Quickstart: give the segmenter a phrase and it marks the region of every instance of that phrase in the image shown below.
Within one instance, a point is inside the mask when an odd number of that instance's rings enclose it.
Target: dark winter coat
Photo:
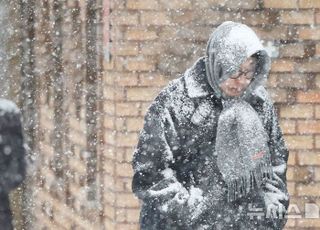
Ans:
[[[8,195],[10,191],[18,186],[23,180],[25,176],[25,151],[22,132],[21,117],[20,113],[18,109],[15,104],[7,100],[0,99],[0,225],[0,229],[7,230],[12,229],[12,215],[10,210],[9,197]]]
[[[273,104],[265,89],[261,85],[251,99],[251,105],[257,112],[263,123],[265,129],[269,136],[268,144],[270,149],[273,168],[273,179],[267,181],[261,189],[254,190],[247,196],[227,203],[226,185],[217,167],[217,157],[214,151],[218,118],[222,108],[221,99],[216,97],[206,78],[204,58],[200,58],[196,64],[181,77],[172,81],[156,98],[148,109],[133,160],[134,174],[132,188],[134,193],[143,201],[140,219],[141,229],[146,230],[181,229],[185,230],[194,229],[282,229],[287,219],[258,219],[258,215],[264,215],[266,211],[266,200],[274,196],[283,198],[281,202],[287,210],[289,202],[289,197],[286,186],[286,175],[288,152],[283,139]]]

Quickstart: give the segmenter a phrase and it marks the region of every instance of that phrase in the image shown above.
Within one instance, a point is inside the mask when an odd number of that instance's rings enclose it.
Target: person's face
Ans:
[[[222,91],[228,96],[235,97],[240,96],[243,92],[248,86],[252,80],[253,79],[255,70],[256,62],[255,58],[251,57],[250,57],[241,65],[239,71],[230,77],[219,85]]]

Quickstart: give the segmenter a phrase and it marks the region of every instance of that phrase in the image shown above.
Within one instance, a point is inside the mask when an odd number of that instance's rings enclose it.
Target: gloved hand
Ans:
[[[270,218],[272,219],[276,218],[280,219],[284,218],[285,213],[286,211],[285,206],[280,202],[285,200],[286,196],[280,193],[266,192],[264,192],[263,194],[264,202],[266,210],[266,218]]]

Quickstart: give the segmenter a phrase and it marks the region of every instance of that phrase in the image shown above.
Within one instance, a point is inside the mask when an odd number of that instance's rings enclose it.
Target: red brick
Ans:
[[[280,0],[282,1],[276,0],[264,0],[264,7],[269,8],[280,8],[287,9],[298,8],[298,4],[297,1],[299,0]]]
[[[308,120],[304,121],[298,121],[298,132],[302,134],[315,134],[320,133],[320,122],[316,120]]]
[[[150,101],[154,99],[159,92],[161,90],[157,88],[143,87],[133,87],[127,89],[127,97],[129,101]]]
[[[284,24],[313,24],[314,22],[314,11],[308,10],[310,11],[284,11],[280,12],[280,22]]]
[[[111,217],[107,218],[104,218],[104,225],[106,229],[111,230],[117,230],[116,227],[117,227],[115,221],[114,223],[114,218],[116,217]],[[108,209],[104,212],[108,212],[111,210],[109,209]]]
[[[318,56],[320,56],[320,44],[317,44],[316,47],[316,51],[315,55]]]
[[[305,53],[304,49],[304,45],[302,44],[298,44],[295,43],[291,44],[287,44],[280,46],[280,57],[303,57]]]
[[[317,28],[313,28],[307,27],[309,28],[299,28],[297,32],[300,39],[313,40],[319,40],[320,36],[320,29],[316,27]]]
[[[267,87],[273,87],[273,88],[277,87],[278,83],[277,82],[277,74],[269,74],[267,83]]]
[[[105,189],[106,187],[105,191],[113,191],[114,189],[115,181],[115,177],[112,175],[111,175],[104,173],[103,175],[104,183]]]
[[[139,77],[139,85],[142,86],[148,86],[163,87],[167,85],[169,81],[169,78],[163,75],[159,74],[140,74]]]
[[[142,129],[143,125],[143,119],[141,118],[127,118],[126,120],[127,130],[130,131],[140,131]]]
[[[295,183],[293,182],[287,182],[287,188],[290,195],[291,196],[295,195],[296,194],[295,187]]]
[[[320,8],[320,1],[318,0],[299,0],[299,8]]]
[[[138,52],[142,55],[150,56],[151,55],[160,55],[165,52],[165,50],[166,44],[159,41],[146,41],[140,44],[140,52]]]
[[[315,18],[316,24],[320,24],[320,11],[319,11],[315,13]]]
[[[306,103],[320,103],[320,91],[313,91],[309,90],[311,91],[305,91],[307,92],[302,91],[298,91],[297,94],[297,102]]]
[[[106,112],[107,115],[113,115],[115,113],[115,109],[114,104],[110,101],[105,101],[104,104],[104,108],[108,108]]]
[[[289,149],[303,149],[301,150],[308,149],[312,149],[313,147],[313,137],[310,135],[305,135],[301,136],[295,135],[285,135],[285,139]]]
[[[116,205],[119,207],[126,207],[135,208],[139,207],[139,200],[131,193],[118,193],[116,196]]]
[[[110,191],[106,191],[104,192],[105,202],[108,204],[114,205],[115,203],[115,196],[114,192]]]
[[[270,24],[278,24],[279,22],[279,13],[275,11],[265,9],[267,10],[259,11],[247,11],[241,12],[241,19],[244,24],[253,26],[262,25],[262,26]]]
[[[122,208],[117,208],[116,211],[116,219],[114,219],[118,222],[125,222],[126,220],[126,209]]]
[[[120,116],[116,118],[115,122],[116,126],[115,130],[120,131],[121,131],[125,132],[126,130],[126,128],[124,122],[124,118]],[[125,109],[127,109],[126,107]],[[121,109],[121,106],[120,107]]]
[[[113,41],[117,41],[124,40],[125,36],[124,37],[126,30],[127,26],[112,26],[111,28],[110,35],[110,39]]]
[[[104,162],[104,171],[105,173],[110,175],[113,176],[114,174],[115,167],[114,166],[114,161],[110,159],[106,159]]]
[[[115,101],[120,100],[124,100],[125,98],[125,92],[124,87],[115,87],[116,85],[115,83],[112,88],[108,86],[104,88],[105,90],[105,94],[104,96],[106,100],[113,100]],[[107,108],[109,107],[104,107]]]
[[[124,71],[124,65],[126,61],[126,57],[120,56],[116,56],[115,54],[114,59],[114,71],[120,72]]]
[[[301,74],[278,74],[277,78],[278,86],[280,87],[287,88],[306,89],[307,87],[307,75]]]
[[[320,88],[320,74],[317,74],[315,78],[315,82],[316,88]]]
[[[112,51],[112,52],[114,55],[123,56],[134,56],[139,54],[139,52],[138,43],[134,43],[120,42],[122,43],[117,43],[114,47]]]
[[[154,25],[159,26],[166,25],[170,25],[170,19],[167,14],[166,12],[141,12],[141,24],[144,25]]]
[[[178,0],[169,0],[171,1],[163,0],[159,0],[159,1],[161,8],[166,10],[169,9],[174,9],[178,10],[187,9],[191,9],[192,5],[192,4],[191,0],[182,0],[184,1]]]
[[[128,178],[124,178],[123,177],[119,178],[116,178],[114,186],[114,191],[119,192],[125,192],[125,180],[129,179]],[[127,162],[118,162],[121,163],[129,163]]]
[[[296,165],[296,152],[292,151],[290,151],[289,154],[288,160],[287,164],[292,166]]]
[[[298,164],[301,165],[307,165],[305,166],[312,165],[320,165],[320,153],[318,152],[314,152],[310,151],[312,152],[299,152],[297,155]]]
[[[283,118],[280,122],[280,125],[283,133],[286,134],[294,134],[296,131],[296,121],[292,120],[283,120]]]
[[[125,155],[125,161],[127,162],[131,162],[133,158],[134,150],[136,148],[128,147],[130,148],[126,148]]]
[[[116,175],[122,177],[132,177],[133,175],[133,171],[132,167],[130,163],[116,163]]]
[[[253,9],[258,7],[258,1],[256,0],[244,0],[240,1],[236,0],[226,0],[224,1],[219,1],[220,3],[224,5],[224,7],[232,9]]]
[[[130,222],[137,222],[139,219],[140,214],[140,210],[138,209],[127,209],[127,221]]]
[[[268,90],[272,99],[275,101],[273,102],[287,102],[287,90],[281,89],[277,89],[273,88],[275,89],[270,89]]]
[[[232,13],[230,12],[222,12],[216,9],[209,8],[199,11],[194,12],[197,14],[196,22],[200,24],[198,25],[213,25],[218,26],[229,18],[230,18]]]
[[[116,144],[116,140],[115,135],[112,131],[112,133],[110,132],[106,132],[104,136],[104,141],[106,145],[114,145]]]
[[[320,117],[320,106],[318,105],[316,106],[315,107],[315,118],[319,119]]]
[[[320,135],[316,135],[315,138],[315,146],[316,148],[320,148]]]
[[[292,72],[294,69],[294,62],[290,60],[286,59],[277,59],[272,62],[271,71],[274,72]]]
[[[172,22],[176,23],[180,25],[184,25],[185,24],[190,23],[196,20],[202,20],[195,15],[199,12],[198,11],[182,10],[176,10],[168,12],[172,20]]]
[[[154,61],[146,59],[128,59],[126,65],[126,69],[130,71],[154,71],[155,69],[155,65]]]
[[[301,63],[298,64],[296,69],[297,69],[298,72],[305,73],[316,73],[320,72],[320,60],[314,59],[310,59],[309,61]]]
[[[113,59],[109,61],[111,62],[105,61],[103,63],[104,70],[109,71],[107,70],[112,70],[114,67],[114,60]]]
[[[273,40],[280,39],[287,40],[289,36],[288,29],[288,27],[286,26],[275,26],[271,27],[267,27],[265,28],[257,27],[252,27],[252,28],[257,34],[260,39],[265,40]]]
[[[312,105],[298,104],[294,104],[296,105],[281,106],[280,109],[280,117],[285,118],[312,118],[313,116],[314,110]]]
[[[313,174],[313,169],[311,167],[307,167],[307,166],[305,167],[294,167],[294,175],[293,179],[296,181],[306,182],[310,182],[313,178],[314,172]]]
[[[111,78],[113,77],[115,79],[115,83],[113,84],[116,84],[120,86],[137,86],[138,82],[138,74],[132,73],[120,73],[122,74],[116,73],[111,73],[113,74],[108,74],[108,77]]]
[[[303,214],[305,207],[304,207],[306,202],[307,204],[308,200],[306,197],[300,197],[296,195],[298,194],[295,194],[296,196],[291,197],[290,202],[291,205],[293,205],[298,208],[301,213],[299,214]],[[295,209],[291,208],[293,209],[289,210],[290,212],[290,214],[297,214],[300,212],[295,212]],[[296,189],[294,190],[297,190],[297,185],[300,183],[296,183]]]
[[[118,230],[138,230],[140,229],[139,224],[127,223],[118,223],[117,225],[116,223],[115,229]]]
[[[217,0],[205,0],[207,1],[199,0],[195,0],[194,4],[196,8],[204,8],[217,7],[221,7],[229,9],[254,9],[258,7],[258,3],[257,0],[244,0],[240,1],[236,0],[223,0],[225,1]]]
[[[146,10],[155,10],[159,8],[159,5],[157,1],[155,0],[127,0],[127,5],[126,5],[128,9]]]
[[[150,102],[145,102],[147,103],[142,103],[141,114],[143,116],[145,116],[146,112],[150,105]]]
[[[112,20],[113,25],[117,26],[122,25],[137,25],[138,23],[138,13],[134,12],[135,13],[124,11],[113,11],[110,16],[111,16],[110,20]]]
[[[125,8],[125,4],[126,0],[118,0],[116,1],[110,1],[110,9],[116,10],[117,9],[123,9]]]
[[[120,147],[128,147],[135,146],[137,144],[138,140],[138,134],[136,133],[122,133],[118,132],[117,136],[116,134],[117,145]]]
[[[124,163],[125,162],[124,157],[124,150],[123,152],[120,148],[119,150],[118,148],[116,156],[116,161],[120,163]],[[125,132],[125,130],[122,131]],[[119,130],[121,129],[116,129]],[[116,183],[117,185],[117,180]]]
[[[320,183],[315,183],[313,184],[307,184],[309,185],[299,184],[297,187],[297,194],[301,196],[320,196]],[[320,221],[319,223],[318,227],[320,225]],[[303,226],[306,227],[306,225]]]
[[[316,229],[320,226],[320,219],[314,219],[306,218],[296,219],[298,229],[301,228],[312,228],[312,227]]]
[[[139,114],[140,108],[140,103],[126,102],[122,102],[124,103],[117,103],[116,106],[116,115],[121,116],[137,116]]]
[[[143,41],[148,40],[154,40],[158,37],[156,32],[151,30],[148,30],[144,28],[129,28],[126,34],[126,38],[129,40]]]
[[[294,167],[289,166],[287,169],[286,176],[288,181],[293,181],[294,179],[295,174],[294,176],[295,173],[294,172]]]
[[[320,181],[320,167],[314,167],[314,173],[315,181]]]

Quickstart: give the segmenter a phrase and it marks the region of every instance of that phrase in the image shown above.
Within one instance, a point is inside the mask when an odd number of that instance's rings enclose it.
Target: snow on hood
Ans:
[[[209,83],[218,98],[229,98],[222,91],[219,86],[220,83],[229,78],[232,74],[236,73],[243,62],[253,54],[259,53],[255,78],[241,96],[244,99],[250,97],[251,93],[259,87],[264,84],[267,79],[271,61],[266,51],[263,47],[259,39],[253,30],[244,24],[228,21],[221,24],[211,35],[207,44],[206,55],[205,59],[206,65],[206,75]]]
[[[19,112],[19,110],[17,106],[13,102],[6,99],[2,99],[1,97],[0,102],[0,115],[4,115],[5,113],[9,113],[18,114]]]

